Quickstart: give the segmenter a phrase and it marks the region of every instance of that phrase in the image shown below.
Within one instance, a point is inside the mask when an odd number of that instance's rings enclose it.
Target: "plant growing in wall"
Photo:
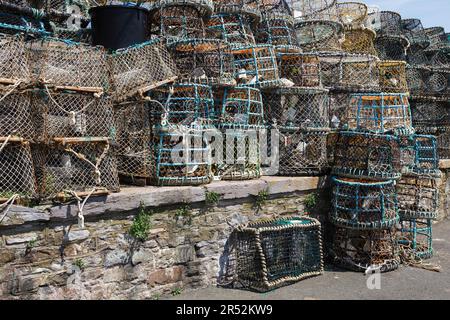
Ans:
[[[152,212],[145,209],[145,205],[141,201],[137,216],[134,219],[129,231],[129,234],[136,239],[141,241],[145,241],[148,239],[149,231],[151,228],[151,218]]]
[[[73,265],[79,268],[80,270],[84,270],[86,265],[85,266],[85,262],[80,258],[78,258],[73,261]]]
[[[218,203],[220,199],[220,194],[215,192],[206,191],[205,194],[205,201],[207,206],[216,206]]]
[[[177,220],[182,217],[187,223],[189,226],[192,222],[192,218],[191,209],[189,205],[187,204],[185,204],[175,211],[175,216]]]
[[[263,190],[259,191],[255,199],[255,203],[254,205],[256,209],[256,210],[260,210],[265,204],[268,198],[269,194],[269,193],[268,189]]]
[[[309,214],[310,214],[316,206],[317,204],[317,194],[315,193],[311,193],[307,195],[306,195],[304,199],[303,200],[303,204],[305,208],[306,212],[304,213]]]

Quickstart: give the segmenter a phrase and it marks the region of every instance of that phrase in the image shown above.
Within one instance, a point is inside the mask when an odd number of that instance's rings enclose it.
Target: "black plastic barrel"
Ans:
[[[91,17],[92,39],[94,45],[101,45],[108,49],[114,50],[127,47],[147,41],[149,38],[150,20],[149,12],[147,9],[135,6],[130,6],[111,5],[107,6],[92,7],[89,11]]]

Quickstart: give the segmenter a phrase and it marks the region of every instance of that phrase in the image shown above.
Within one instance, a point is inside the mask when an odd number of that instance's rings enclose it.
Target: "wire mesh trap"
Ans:
[[[366,4],[359,2],[341,2],[337,4],[337,9],[339,20],[346,28],[358,28],[363,27],[368,15],[368,8]]]
[[[35,76],[37,80],[48,86],[58,90],[68,90],[101,94],[107,90],[108,86],[108,68],[106,54],[105,50],[101,47],[94,47],[78,43],[51,38],[47,38],[40,40],[35,40],[30,45],[30,51],[33,56],[33,60],[38,62],[35,66]]]
[[[450,159],[450,132],[442,132],[444,133],[440,133],[437,137],[437,145],[438,155],[439,159]]]
[[[434,68],[440,68],[445,69],[450,72],[450,45],[446,48],[442,48],[436,51],[431,57],[431,64],[432,64]]]
[[[321,85],[320,63],[317,55],[313,53],[295,53],[279,52],[277,54],[280,77],[292,81],[296,86],[303,87],[320,87]]]
[[[334,234],[331,255],[335,264],[346,269],[359,272],[365,272],[370,268],[375,269],[379,268],[380,272],[388,272],[397,269],[400,263],[399,252],[398,246],[396,242],[395,232],[393,229],[381,230],[351,230],[344,228],[336,227]]]
[[[230,13],[224,13],[220,12],[222,13],[215,14],[208,19],[206,23],[206,27],[208,28],[208,32],[216,35],[215,37],[223,40],[228,43],[255,44],[255,38],[252,30],[251,25],[253,21],[245,15],[236,14]]]
[[[425,33],[421,20],[417,19],[402,19],[402,28],[403,34],[408,40],[411,46],[416,46],[420,48],[427,48],[430,44],[430,39]]]
[[[450,131],[450,102],[436,100],[434,99],[418,99],[411,101],[411,108],[413,125],[415,129],[418,133],[428,134],[445,131]]]
[[[156,162],[155,183],[160,186],[191,185],[198,185],[210,183],[212,178],[210,155],[210,147],[203,137],[204,129],[200,128],[193,128],[186,126],[179,126],[177,127],[165,127],[158,129],[155,133],[155,144]]]
[[[0,137],[0,171],[2,174],[0,181],[0,200],[5,201],[16,195],[17,195],[21,198],[35,198],[37,194],[37,188],[33,166],[32,157],[29,143],[21,138],[8,136],[9,137]]]
[[[431,69],[431,71],[427,81],[428,86],[427,87],[428,91],[438,98],[441,97],[445,100],[450,95],[450,70]]]
[[[249,46],[239,46],[233,47],[232,52],[234,56],[235,74],[239,85],[253,86],[260,88],[276,87],[281,85],[280,81],[278,67],[274,47],[268,44],[259,44],[261,45]]]
[[[357,29],[351,29],[345,30],[345,35],[344,40],[342,43],[342,49],[347,52],[352,53],[356,53],[372,55],[376,56],[377,52],[375,49],[374,42],[376,35],[374,31],[368,28],[361,28]]]
[[[402,33],[402,19],[400,14],[396,12],[390,11],[380,11],[377,15],[377,24],[374,28],[378,36],[391,36],[395,35],[400,36]]]
[[[260,10],[263,15],[272,13],[288,15],[292,16],[293,14],[292,8],[291,8],[290,4],[291,0],[258,0]]]
[[[37,36],[45,36],[50,34],[46,30],[44,24],[41,20],[42,13],[37,10],[28,8],[24,8],[4,1],[0,1],[0,33],[4,33],[13,35],[18,33],[29,34],[33,34]]]
[[[220,113],[219,120],[217,124],[218,128],[239,128],[243,129],[250,128],[258,128],[264,126],[264,114],[262,97],[259,89],[250,87],[240,86],[242,87],[225,88],[215,91],[217,105],[216,109],[220,109]]]
[[[416,134],[410,137],[411,142],[412,140],[414,151],[414,165],[408,168],[404,169],[408,172],[415,174],[425,175],[439,177],[440,175],[439,164],[439,160],[436,137],[431,135],[420,135]]]
[[[32,149],[35,169],[40,197],[45,199],[60,198],[64,198],[64,194],[68,192],[87,193],[99,188],[114,192],[120,190],[115,156],[111,153],[108,139],[102,138],[83,139],[81,138],[63,138],[61,139],[55,139],[55,143],[50,145],[34,145]]]
[[[341,178],[333,177],[333,193],[332,208],[330,212],[330,220],[337,226],[353,229],[364,230],[369,229],[373,230],[378,229],[386,229],[395,225],[398,221],[398,206],[394,180],[380,181],[373,181],[349,178]]]
[[[344,125],[348,122],[347,117],[350,99],[351,97],[351,93],[343,92],[338,92],[330,91],[329,96],[329,113],[330,117],[329,121],[331,129],[335,130],[338,129],[342,129]]]
[[[290,0],[292,9],[292,13],[294,17],[300,21],[320,20],[339,21],[339,13],[337,5],[337,0]]]
[[[408,133],[414,132],[412,125],[411,114],[410,107],[407,94],[399,93],[365,93],[363,94],[354,94],[351,96],[347,119],[348,119],[347,128],[351,130],[366,131],[376,133],[401,132]]]
[[[160,0],[153,3],[151,17],[151,33],[165,37],[170,40],[204,38],[205,36],[205,29],[204,18],[211,15],[213,9],[213,5],[212,1],[206,0]]]
[[[214,13],[231,13],[236,14],[240,16],[245,16],[251,18],[255,22],[261,19],[260,4],[260,0],[215,0],[214,3]]]
[[[319,57],[321,71],[322,83],[324,87],[337,91],[341,90],[346,91],[357,92],[366,91],[375,92],[379,91],[379,82],[378,59],[377,57],[369,55],[342,53],[329,53],[325,54],[321,54]]]
[[[112,102],[109,97],[96,97],[90,94],[85,94],[73,92],[51,92],[48,90],[39,90],[32,93],[32,106],[36,113],[40,113],[35,117],[36,129],[36,133],[40,140],[48,141],[54,138],[83,137],[113,137],[114,133],[114,122],[113,117]]]
[[[323,174],[329,169],[327,157],[327,138],[328,130],[316,131],[311,129],[309,130],[280,130],[279,135],[280,139],[279,146],[279,168],[278,175],[285,176],[314,176]]]
[[[194,83],[203,83],[213,85],[235,85],[234,74],[234,58],[227,43],[221,40],[215,39],[185,39],[173,43],[172,50],[173,54],[173,58],[180,74],[180,81],[184,81]]]
[[[396,136],[365,133],[351,132],[342,131],[328,136],[328,149],[331,155],[330,163],[332,164],[332,173],[339,176],[370,179],[396,179],[400,178],[402,169],[400,143]]]
[[[314,20],[310,21],[300,21],[295,24],[295,28],[299,45],[303,50],[305,52],[340,51],[342,50],[343,32],[343,26],[339,23],[331,21],[321,20]]]
[[[430,58],[426,50],[416,45],[410,45],[406,52],[406,60],[411,67],[428,65],[430,64]]]
[[[398,230],[398,241],[400,248],[408,253],[412,253],[416,258],[421,259],[427,259],[433,257],[432,238],[432,219],[414,219],[416,218],[409,219],[405,219],[401,221]]]
[[[130,177],[153,178],[155,171],[155,158],[153,141],[152,126],[150,116],[149,107],[144,102],[130,102],[130,103],[115,107],[114,114],[116,133],[115,142],[116,146],[115,151],[117,160],[118,174]]]
[[[0,33],[0,85],[9,85],[18,86],[22,84],[28,84],[31,78],[28,55],[23,37],[20,35],[13,36]]]
[[[258,43],[266,43],[271,44],[275,46],[298,46],[298,42],[296,33],[294,27],[294,20],[291,15],[272,13],[267,13],[263,15],[262,20],[258,26],[256,35]]]
[[[109,60],[111,71],[110,92],[116,101],[120,101],[135,95],[141,95],[150,90],[163,84],[171,82],[177,78],[178,72],[175,63],[167,50],[163,41],[159,39],[147,42],[127,48],[118,50],[109,56]]]
[[[406,63],[403,61],[395,61],[383,60],[378,63],[380,79],[380,88],[382,92],[404,93],[408,92],[408,84],[406,78]]]
[[[150,103],[150,108],[153,124],[158,127],[170,125],[175,126],[188,126],[192,124],[199,124],[217,119],[218,115],[214,108],[214,101],[211,86],[202,84],[188,83],[177,83],[172,85],[166,85],[149,92]]]
[[[439,202],[439,193],[438,184],[436,178],[423,175],[404,175],[397,183],[396,187],[398,200],[400,219],[411,219],[420,218],[433,219],[437,218]]]
[[[406,77],[409,90],[410,90],[411,94],[416,94],[421,95],[426,94],[428,90],[427,91],[428,78],[431,72],[429,68],[422,66],[414,66],[408,65],[406,68]]]
[[[260,148],[260,143],[258,139],[257,131],[254,129],[244,130],[239,128],[221,129],[222,137],[222,145],[218,144],[216,147],[212,147],[211,153],[215,156],[221,153],[221,156],[217,157],[222,161],[214,161],[213,166],[213,172],[214,176],[218,177],[222,180],[245,180],[257,178],[261,177]]]
[[[268,123],[275,123],[280,128],[286,129],[293,128],[329,128],[328,101],[328,90],[320,88],[312,88],[290,87],[263,91],[263,99],[266,119]]]
[[[35,130],[33,120],[33,112],[31,99],[29,92],[10,92],[7,88],[0,85],[1,108],[0,109],[0,137],[16,136],[26,139],[35,139]]]
[[[323,274],[323,261],[321,231],[321,225],[316,219],[305,217],[284,217],[276,219],[257,221],[238,228],[235,232],[236,236],[236,282],[245,288],[264,292],[313,276]]]
[[[428,36],[430,43],[429,49],[437,49],[448,46],[448,40],[447,36],[443,27],[433,27],[424,29],[426,36]]]
[[[375,47],[378,57],[383,60],[395,60],[402,61],[406,60],[407,49],[410,45],[408,39],[401,35],[399,36],[394,35],[388,36],[390,35],[383,35],[385,36],[380,36],[376,38],[375,43]]]

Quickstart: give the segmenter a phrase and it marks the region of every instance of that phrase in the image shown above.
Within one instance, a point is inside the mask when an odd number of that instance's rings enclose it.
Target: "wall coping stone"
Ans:
[[[268,190],[270,195],[284,194],[319,189],[320,177],[289,177],[267,176],[259,179],[240,181],[214,181],[207,185],[193,187],[189,186],[181,187],[157,187],[153,186],[139,187],[124,186],[120,192],[107,195],[93,197],[88,200],[83,211],[85,217],[94,216],[111,213],[129,212],[137,209],[142,201],[148,207],[157,207],[185,203],[205,202],[205,191],[215,192],[221,195],[221,200],[230,200],[246,198],[257,195],[259,191]],[[1,223],[0,228],[6,226],[16,226],[31,223],[58,221],[76,217],[78,208],[75,201],[63,204],[31,208],[13,205]]]

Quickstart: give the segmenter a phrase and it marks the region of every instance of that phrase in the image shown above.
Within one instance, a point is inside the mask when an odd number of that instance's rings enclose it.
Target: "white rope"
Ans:
[[[0,224],[1,224],[4,218],[5,218],[9,211],[11,207],[12,206],[19,195],[18,194],[14,194],[13,196],[9,198],[6,202],[0,205],[0,211],[3,212],[4,210],[4,213],[0,219]]]
[[[2,101],[13,92],[14,92],[14,91],[22,82],[22,80],[17,80],[19,81],[15,81],[17,82],[13,84],[11,90],[9,90],[4,96],[0,98],[0,102]]]
[[[88,107],[96,101],[95,99],[94,99],[85,105],[84,107],[77,111],[69,111],[65,109],[59,104],[55,101],[50,92],[47,85],[45,85],[45,89],[48,96],[52,102],[53,103],[61,110],[67,114],[72,116],[72,117],[77,114],[84,112]]]
[[[78,196],[76,192],[72,190],[67,190],[63,191],[73,196],[77,201],[78,211],[77,215],[78,223],[78,227],[82,229],[84,229],[85,228],[83,210],[85,205],[87,201],[93,193],[93,192],[97,190],[97,188],[93,188],[88,194],[85,198],[84,200]]]
[[[9,135],[5,140],[0,147],[0,152],[2,152],[4,148],[5,148],[9,141],[12,136],[13,135]]]

